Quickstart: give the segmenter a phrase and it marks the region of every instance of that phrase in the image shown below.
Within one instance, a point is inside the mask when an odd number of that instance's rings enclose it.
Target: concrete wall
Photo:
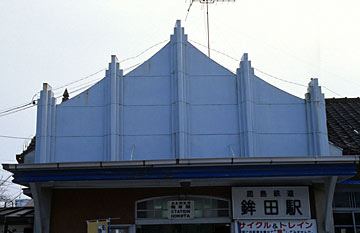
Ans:
[[[36,152],[35,162],[117,161],[124,160],[142,160],[180,158],[249,157],[280,156],[308,156],[329,154],[324,101],[323,95],[316,79],[310,82],[306,99],[302,99],[289,94],[267,83],[256,76],[246,53],[244,54],[238,70],[235,74],[216,63],[189,43],[183,29],[178,21],[170,40],[159,52],[130,73],[124,76],[116,57],[112,56],[105,78],[87,90],[63,103],[57,105],[49,84],[44,85],[38,105]]]

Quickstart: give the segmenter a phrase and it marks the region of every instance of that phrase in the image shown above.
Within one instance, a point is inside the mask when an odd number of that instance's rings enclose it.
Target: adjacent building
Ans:
[[[326,105],[327,121],[329,140],[336,146],[342,149],[342,153],[345,155],[360,155],[360,98],[333,98],[331,99],[326,99]],[[360,185],[359,172],[356,176],[350,179],[339,182],[336,186],[333,206],[335,230],[339,232],[343,231],[348,232],[358,232],[360,228]]]

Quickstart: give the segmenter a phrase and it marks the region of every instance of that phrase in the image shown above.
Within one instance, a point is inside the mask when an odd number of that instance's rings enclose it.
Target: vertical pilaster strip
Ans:
[[[42,163],[51,162],[52,153],[51,149],[52,147],[51,138],[56,136],[53,134],[55,131],[55,119],[56,99],[54,98],[54,94],[51,89],[51,86],[46,83],[43,84],[43,89],[40,93],[40,99],[38,100],[37,115],[36,138],[35,163]]]
[[[170,38],[171,43],[170,50],[170,57],[171,77],[170,75],[171,95],[171,138],[172,154],[173,158],[178,158],[177,135],[177,128],[178,130],[177,123],[177,93],[176,72],[176,61],[175,57],[176,53],[175,49],[176,45],[176,38],[175,40],[176,29],[174,29],[174,35],[171,35]]]
[[[117,153],[116,154],[117,148],[117,115],[118,117],[117,108],[117,77],[117,66],[116,62],[117,60],[116,56],[112,55],[111,57],[110,72],[110,123],[110,160],[112,161],[116,161]]]
[[[306,112],[307,130],[307,140],[308,144],[307,145],[308,155],[315,155],[317,150],[316,147],[315,138],[313,133],[314,123],[315,125],[314,120],[312,116],[311,105],[311,100],[310,93],[306,93],[305,96],[305,108]]]
[[[111,63],[109,65],[109,69],[106,73],[106,80],[107,86],[105,89],[105,101],[107,102],[106,107],[104,119],[105,130],[104,143],[104,161],[116,161],[120,160],[120,120],[119,115],[120,91],[120,87],[121,81],[119,80],[122,72],[120,70],[118,61],[115,55],[112,55],[111,59]]]
[[[251,63],[248,59],[248,55],[249,54],[245,53],[242,58],[240,64],[240,68],[237,69],[237,78],[238,100],[238,109],[239,113],[238,115],[239,119],[240,135],[240,147],[241,156],[250,157],[256,155],[256,140],[255,117],[255,95],[254,91],[253,78],[254,72],[251,66]]]
[[[56,162],[55,155],[56,134],[56,107],[57,109],[56,102],[56,98],[52,98],[51,101],[51,118],[50,123],[51,121],[50,138],[50,148],[49,155],[50,155],[48,163],[49,162]]]
[[[177,124],[178,128],[177,129],[177,139],[178,139],[176,144],[177,148],[176,152],[178,158],[187,158],[188,154],[188,129],[187,124],[188,124],[187,101],[187,95],[185,73],[185,56],[184,43],[186,43],[182,26],[179,19],[176,23],[175,34],[176,63],[175,74],[177,83],[177,118],[178,116]]]
[[[119,115],[119,107],[118,109],[119,103],[119,98],[118,100],[119,95],[118,90],[119,92],[118,83],[118,75],[120,74],[118,61],[115,55],[111,55],[110,74],[110,88],[109,86],[110,94],[110,131],[109,129],[110,135],[110,159],[111,161],[115,161],[119,160],[119,133],[118,129]]]
[[[236,79],[237,93],[238,117],[239,133],[240,157],[245,157],[248,149],[247,148],[247,143],[245,143],[245,130],[246,132],[245,123],[245,114],[243,111],[243,100],[244,102],[243,90],[242,90],[244,85],[241,76],[241,65],[236,71]]]
[[[118,62],[117,67],[117,69],[119,72],[117,76],[118,82],[118,89],[117,96],[118,94],[117,100],[119,101],[118,108],[118,116],[117,120],[118,124],[117,126],[118,144],[117,148],[118,150],[118,160],[125,160],[124,139],[124,123],[125,125],[124,118],[124,103],[125,105],[124,96],[124,82],[125,82],[123,74],[123,70],[120,69],[120,65]]]
[[[110,87],[110,70],[106,70],[105,75],[105,80],[104,78],[105,83],[104,94],[104,117],[103,115],[104,123],[104,128],[103,126],[104,131],[103,150],[103,156],[102,160],[105,161],[110,161],[110,155],[109,151],[110,147],[110,135],[109,131],[110,125],[110,115],[109,117],[110,111],[110,95],[110,91],[108,91]]]
[[[308,87],[308,91],[305,96],[306,106],[307,121],[308,133],[308,142],[309,146],[308,149],[309,155],[316,155],[314,156],[323,155],[329,155],[329,148],[327,131],[326,120],[325,99],[318,84],[318,79],[312,79]]]

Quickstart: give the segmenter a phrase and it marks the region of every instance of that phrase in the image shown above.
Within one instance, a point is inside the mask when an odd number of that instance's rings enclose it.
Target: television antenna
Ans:
[[[208,49],[208,55],[210,58],[210,40],[209,23],[209,4],[211,4],[217,2],[235,2],[235,0],[190,0],[190,4],[188,10],[187,9],[187,14],[185,18],[185,22],[187,18],[190,11],[191,7],[192,6],[194,2],[200,2],[202,4],[206,4],[206,8],[207,22],[207,31]]]

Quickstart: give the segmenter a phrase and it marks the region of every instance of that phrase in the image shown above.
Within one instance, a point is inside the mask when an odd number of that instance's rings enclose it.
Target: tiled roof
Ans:
[[[326,99],[326,108],[327,120],[328,136],[329,140],[337,146],[343,148],[343,155],[351,155],[360,154],[360,98],[333,98],[331,99]]]

